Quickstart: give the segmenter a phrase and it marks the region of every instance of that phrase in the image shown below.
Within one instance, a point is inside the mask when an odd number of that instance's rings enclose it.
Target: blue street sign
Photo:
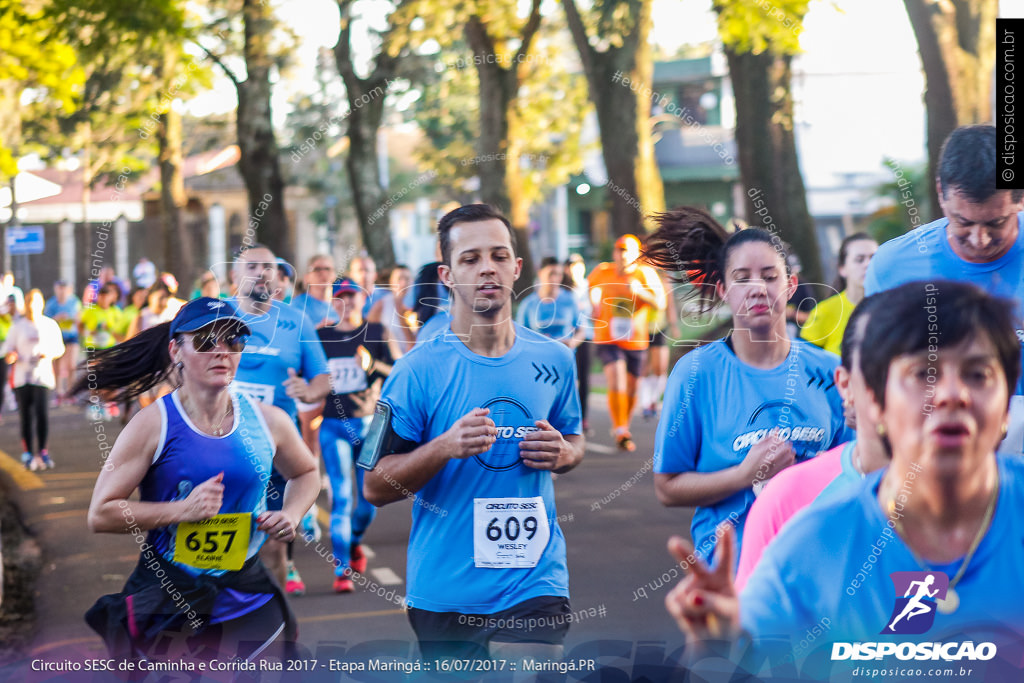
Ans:
[[[20,228],[8,228],[6,232],[6,242],[9,254],[39,254],[45,252],[45,241],[43,227],[22,227]]]

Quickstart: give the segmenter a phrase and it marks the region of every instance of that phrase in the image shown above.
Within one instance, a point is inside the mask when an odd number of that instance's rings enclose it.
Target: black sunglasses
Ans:
[[[191,340],[194,348],[197,352],[204,353],[213,352],[221,341],[231,353],[236,353],[242,352],[250,336],[236,331],[231,332],[192,334]]]

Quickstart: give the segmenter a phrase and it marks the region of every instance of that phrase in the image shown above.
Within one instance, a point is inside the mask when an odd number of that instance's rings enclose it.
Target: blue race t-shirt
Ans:
[[[316,328],[326,319],[327,323],[331,325],[337,324],[338,320],[338,316],[331,304],[322,301],[306,293],[304,293],[293,298],[290,304],[293,307],[303,312]]]
[[[689,353],[677,362],[668,380],[655,442],[654,467],[657,473],[716,472],[742,463],[752,446],[765,438],[772,429],[779,429],[781,437],[791,441],[798,461],[806,460],[851,439],[854,433],[845,426],[841,398],[832,379],[840,358],[804,341],[794,340],[787,358],[774,369],[758,369],[741,362],[723,338]],[[755,496],[753,488],[743,489],[711,505],[697,507],[690,528],[697,554],[709,560],[713,557],[716,526],[729,519],[736,527],[738,547],[742,545],[742,528]]]
[[[419,329],[416,334],[416,341],[417,345],[443,334],[450,333],[450,327],[451,317],[447,310],[439,310],[430,317]]]
[[[383,389],[381,400],[393,407],[393,429],[403,438],[424,444],[438,437],[474,408],[487,408],[499,431],[496,443],[484,454],[450,461],[417,494],[412,509],[412,524],[408,554],[408,604],[428,611],[489,614],[501,611],[534,597],[568,595],[568,575],[564,537],[558,523],[551,472],[525,467],[518,453],[523,435],[535,430],[535,421],[544,419],[564,435],[581,434],[581,411],[575,384],[575,362],[570,349],[517,325],[514,345],[503,357],[491,358],[474,354],[450,332],[421,343],[397,361]]]
[[[999,494],[992,522],[955,589],[959,597],[959,609],[948,615],[936,610],[917,619],[935,618],[933,624],[921,635],[882,633],[893,620],[897,596],[892,572],[925,572],[890,524],[876,497],[883,471],[871,472],[860,485],[847,489],[848,494],[828,502],[818,500],[794,516],[767,548],[740,597],[741,623],[764,654],[808,657],[810,661],[831,664],[833,675],[820,680],[848,680],[849,668],[861,665],[882,668],[895,666],[917,668],[960,666],[957,662],[901,660],[829,661],[834,642],[936,642],[972,640],[976,643],[1017,641],[1018,665],[1024,626],[1024,610],[1020,609],[1021,569],[1024,564],[1024,518],[1018,513],[1024,505],[1024,460],[998,457]],[[961,558],[947,565],[925,565],[932,572],[944,572],[951,581],[963,563]],[[817,628],[813,645],[799,648],[797,644]],[[984,666],[985,662],[959,662],[969,666]],[[912,488],[916,481],[908,477],[906,486]],[[978,680],[1005,680],[985,677]]]
[[[287,396],[283,384],[288,378],[289,367],[309,382],[318,375],[328,373],[326,358],[320,341],[310,320],[298,309],[273,300],[267,314],[260,316],[246,315],[239,306],[239,314],[253,332],[242,354],[233,386],[259,401],[282,408],[294,421],[297,415],[295,400]],[[237,299],[228,299],[237,307]]]
[[[1019,233],[1015,243],[1006,254],[994,261],[986,263],[971,263],[958,256],[950,245],[947,233],[948,219],[942,218],[882,244],[870,261],[865,280],[865,292],[868,296],[913,281],[935,279],[947,279],[972,283],[993,294],[1013,299],[1020,305],[1024,297],[1024,212],[1018,214]]]
[[[211,436],[198,430],[181,406],[178,390],[157,400],[162,419],[160,436],[155,456],[140,485],[140,499],[144,501],[167,502],[186,499],[196,486],[223,472],[223,501],[218,514],[251,513],[250,538],[245,557],[250,558],[257,554],[267,535],[257,529],[256,518],[266,510],[266,485],[270,478],[273,458],[276,451],[274,439],[257,405],[243,394],[231,392],[235,418],[230,431],[222,436]],[[255,609],[268,601],[272,595],[245,593],[229,588],[218,594],[214,604],[211,623],[232,619]],[[175,539],[179,524],[175,523],[148,531],[147,540],[157,554],[191,574],[217,576],[225,574],[224,569],[201,569],[174,560],[176,552]]]
[[[572,337],[576,330],[582,323],[582,316],[577,307],[575,298],[569,290],[561,289],[553,300],[543,300],[537,292],[530,293],[519,305],[516,317],[516,322],[551,339],[564,341]]]
[[[387,287],[375,286],[372,292],[366,296],[363,309],[363,314],[364,318],[368,316],[371,310],[376,303],[387,296],[391,290]]]
[[[62,313],[66,318],[58,321],[58,325],[61,329],[62,339],[65,344],[78,343],[78,318],[82,308],[81,300],[76,296],[70,295],[62,305],[55,295],[46,301],[43,313],[46,317],[55,318]]]
[[[865,475],[861,473],[853,463],[852,455],[856,447],[856,440],[847,443],[841,452],[840,461],[841,468],[839,474],[819,493],[814,502],[819,503],[832,500],[844,495],[849,488],[858,485],[863,482]]]
[[[947,232],[948,218],[942,218],[882,244],[870,261],[865,280],[865,295],[871,295],[917,280],[946,279],[971,283],[992,294],[1013,300],[1016,304],[1017,336],[1024,341],[1024,332],[1021,320],[1024,313],[1024,211],[1018,214],[1018,235],[1016,241],[1006,254],[990,263],[971,263],[958,256],[950,245]],[[1017,395],[1024,393],[1024,376],[1017,386]]]

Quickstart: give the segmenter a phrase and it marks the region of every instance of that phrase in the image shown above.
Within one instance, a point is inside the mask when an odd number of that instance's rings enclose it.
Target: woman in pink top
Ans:
[[[836,447],[814,458],[786,469],[771,479],[752,505],[745,525],[739,564],[735,581],[737,593],[742,590],[767,546],[791,517],[818,498],[843,488],[847,483],[859,481],[865,474],[885,466],[889,462],[876,431],[876,426],[864,409],[871,401],[860,367],[860,349],[865,329],[873,307],[880,305],[882,297],[875,295],[863,299],[852,313],[843,337],[841,365],[835,370],[835,384],[843,397],[847,426],[856,429],[856,440]]]

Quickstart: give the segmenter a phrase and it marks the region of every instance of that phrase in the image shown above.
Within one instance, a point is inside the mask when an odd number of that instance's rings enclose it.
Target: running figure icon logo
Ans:
[[[925,633],[933,626],[937,602],[945,598],[948,588],[949,578],[944,572],[917,572],[895,572],[890,575],[895,587],[897,596],[893,611],[886,626],[880,633],[885,634],[901,634],[908,635]]]

